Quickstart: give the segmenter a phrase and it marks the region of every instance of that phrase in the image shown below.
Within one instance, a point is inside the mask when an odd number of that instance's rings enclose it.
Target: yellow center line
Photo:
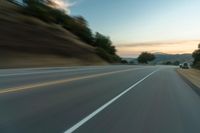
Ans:
[[[21,90],[26,90],[34,88],[43,87],[53,85],[65,83],[74,81],[86,79],[98,77],[114,74],[130,71],[135,70],[142,69],[146,69],[144,68],[133,68],[135,69],[131,68],[133,69],[121,70],[112,72],[108,72],[104,73],[96,74],[85,76],[78,77],[67,79],[58,80],[45,82],[43,83],[38,83],[27,85],[16,87],[8,88],[4,89],[0,89],[0,94],[12,92],[23,91]]]

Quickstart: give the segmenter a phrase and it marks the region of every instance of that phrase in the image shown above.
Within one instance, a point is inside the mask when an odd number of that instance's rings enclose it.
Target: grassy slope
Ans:
[[[28,16],[23,15],[20,11],[20,8],[4,0],[0,0],[0,58],[1,62],[0,63],[0,67],[27,67],[50,66],[54,66],[77,65],[90,65],[105,64],[106,62],[96,55],[94,48],[86,44],[79,40],[79,38],[67,31],[63,29],[57,25],[50,25],[43,22],[35,18]]]
[[[183,76],[196,86],[199,88],[200,88],[200,70],[194,69],[178,69],[177,71]]]

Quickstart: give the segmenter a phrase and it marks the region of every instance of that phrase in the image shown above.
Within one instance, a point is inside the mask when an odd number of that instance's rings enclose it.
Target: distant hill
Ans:
[[[162,64],[166,62],[172,62],[172,63],[177,61],[181,63],[186,62],[192,62],[193,60],[192,55],[190,54],[173,54],[175,55],[171,54],[157,53],[155,53],[156,59],[151,63],[158,64]]]
[[[153,64],[163,64],[167,62],[171,62],[172,63],[177,62],[177,61],[181,63],[186,62],[193,62],[192,54],[171,54],[159,53],[155,53],[153,54],[157,57],[156,58],[153,62],[150,63]],[[129,62],[130,63],[137,63],[137,58],[122,58],[125,60]]]

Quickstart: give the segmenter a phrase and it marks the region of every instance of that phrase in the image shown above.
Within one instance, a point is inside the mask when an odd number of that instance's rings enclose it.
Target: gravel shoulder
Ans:
[[[194,69],[177,69],[177,71],[183,78],[184,79],[191,85],[195,88],[195,92],[196,90],[200,95],[200,70]]]

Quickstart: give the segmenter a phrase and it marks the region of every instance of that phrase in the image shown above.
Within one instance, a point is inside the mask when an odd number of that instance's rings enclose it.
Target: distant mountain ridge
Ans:
[[[166,62],[172,62],[172,63],[177,61],[181,63],[186,62],[193,62],[193,59],[192,54],[174,54],[158,53],[154,53],[154,54],[156,58],[155,60],[150,63],[153,64],[162,64]],[[122,58],[125,60],[129,62],[130,63],[137,63],[137,58]]]
[[[181,63],[186,62],[191,62],[193,61],[192,54],[172,54],[158,53],[159,54],[155,54],[156,58],[152,63],[159,64],[163,64],[163,63],[168,61],[173,62],[177,61]]]

